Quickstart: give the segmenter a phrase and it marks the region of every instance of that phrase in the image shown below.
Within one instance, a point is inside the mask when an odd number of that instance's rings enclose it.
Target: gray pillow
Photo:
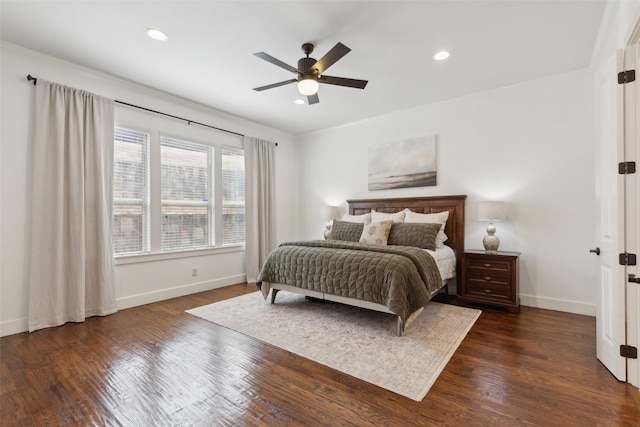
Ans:
[[[359,223],[343,221],[335,219],[333,222],[328,240],[338,240],[354,242],[358,242],[362,234],[364,226],[364,223]]]
[[[436,250],[436,238],[441,227],[440,223],[394,223],[391,228],[388,238],[388,245],[412,246],[424,249]]]

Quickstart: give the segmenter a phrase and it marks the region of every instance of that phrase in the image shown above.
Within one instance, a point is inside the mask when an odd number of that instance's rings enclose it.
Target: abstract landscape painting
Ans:
[[[369,148],[368,185],[368,191],[413,187],[435,186],[437,182],[437,164],[436,135],[422,137],[380,144]]]

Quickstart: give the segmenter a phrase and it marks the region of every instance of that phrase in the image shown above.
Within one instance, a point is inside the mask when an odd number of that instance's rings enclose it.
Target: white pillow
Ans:
[[[391,220],[395,223],[399,223],[404,222],[405,212],[401,211],[396,213],[387,213],[377,212],[373,209],[371,212],[371,222],[378,222],[387,220]]]
[[[365,214],[357,215],[353,215],[345,214],[341,219],[341,220],[349,222],[361,223],[365,223],[366,224],[371,222],[371,216],[370,212]]]
[[[364,225],[364,227],[359,243],[365,243],[383,245],[387,245],[387,241],[389,233],[391,229],[393,222],[392,220],[385,220],[387,221],[376,222],[372,222]]]
[[[414,212],[408,209],[404,209],[405,217],[404,222],[411,223],[440,223],[441,227],[436,238],[436,248],[442,248],[444,245],[444,243],[448,238],[444,232],[447,220],[449,215],[449,211],[445,211],[437,213],[429,214],[423,214]]]

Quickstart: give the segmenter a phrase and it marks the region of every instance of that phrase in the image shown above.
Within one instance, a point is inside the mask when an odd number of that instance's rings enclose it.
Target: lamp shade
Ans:
[[[338,217],[338,211],[337,207],[333,206],[322,206],[320,211],[320,215],[322,219],[329,220],[334,219]]]
[[[478,203],[478,221],[504,221],[506,216],[505,211],[505,201],[482,201]]]

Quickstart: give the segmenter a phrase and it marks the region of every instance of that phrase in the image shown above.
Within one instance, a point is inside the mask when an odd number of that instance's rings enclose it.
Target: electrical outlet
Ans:
[[[198,269],[195,267],[193,267],[192,270],[192,276],[197,276],[198,274]]]

